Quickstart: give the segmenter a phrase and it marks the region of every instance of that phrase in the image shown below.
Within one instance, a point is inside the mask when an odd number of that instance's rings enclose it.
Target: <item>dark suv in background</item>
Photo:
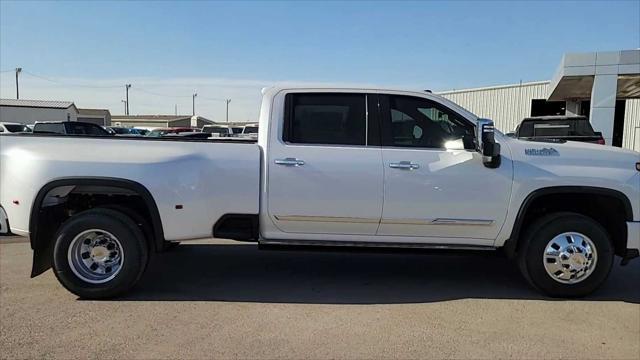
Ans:
[[[61,121],[59,122],[36,122],[34,126],[33,133],[63,134],[78,134],[87,135],[110,136],[112,135],[100,126],[92,123],[72,121]]]

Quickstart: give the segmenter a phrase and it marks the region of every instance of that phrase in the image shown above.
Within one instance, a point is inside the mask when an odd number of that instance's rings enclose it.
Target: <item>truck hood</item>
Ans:
[[[610,146],[600,145],[591,143],[570,141],[562,142],[551,142],[535,141],[516,139],[505,137],[504,139],[511,151],[514,160],[536,163],[559,164],[565,164],[573,166],[579,166],[613,168],[617,168],[635,170],[635,163],[640,161],[640,153],[631,150]]]
[[[523,193],[529,193],[540,188],[564,186],[581,186],[615,190],[624,194],[628,199],[633,208],[634,219],[640,219],[640,171],[636,170],[636,163],[640,161],[640,153],[615,147],[595,144],[569,141],[561,143],[551,142],[529,141],[504,137],[499,140],[508,149],[503,152],[505,157],[511,157],[514,174],[514,188]]]

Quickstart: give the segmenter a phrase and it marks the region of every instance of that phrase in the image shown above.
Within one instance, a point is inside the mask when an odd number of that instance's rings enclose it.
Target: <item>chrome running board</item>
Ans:
[[[378,242],[337,241],[311,240],[297,240],[279,239],[273,240],[261,239],[258,241],[259,245],[272,246],[283,246],[336,247],[371,248],[383,248],[406,249],[423,249],[446,250],[478,250],[487,251],[496,250],[497,248],[492,246],[474,245],[442,244],[412,243]]]

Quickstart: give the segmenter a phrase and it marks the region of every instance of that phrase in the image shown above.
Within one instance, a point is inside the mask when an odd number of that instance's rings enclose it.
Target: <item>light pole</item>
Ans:
[[[192,96],[192,116],[195,116],[195,98],[197,97],[197,93],[195,91]]]
[[[125,115],[129,115],[129,98],[128,93],[129,95],[129,89],[131,88],[131,84],[125,84],[126,93],[125,110]]]
[[[19,99],[19,82],[18,77],[19,79],[19,74],[22,70],[23,69],[19,67],[15,69],[16,88],[16,99]]]
[[[231,101],[231,99],[227,99],[225,100],[226,106],[226,121],[228,124],[229,120],[229,104]]]
[[[127,106],[128,102],[125,100],[121,100],[121,101],[124,105],[124,110],[126,116],[127,114]]]

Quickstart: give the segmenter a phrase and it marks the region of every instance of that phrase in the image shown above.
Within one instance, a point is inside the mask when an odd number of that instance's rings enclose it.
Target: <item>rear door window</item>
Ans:
[[[347,145],[366,145],[367,122],[366,115],[365,94],[332,93],[311,93],[297,94],[287,94],[285,102],[285,116],[283,140],[290,143],[299,144],[324,144]]]

